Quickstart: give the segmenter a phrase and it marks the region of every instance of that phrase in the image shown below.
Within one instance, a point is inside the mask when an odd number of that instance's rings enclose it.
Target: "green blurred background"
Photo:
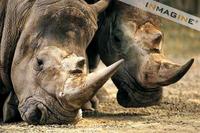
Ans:
[[[200,55],[200,32],[189,28],[184,26],[165,19],[162,19],[162,25],[161,27],[164,34],[164,40],[163,49],[165,54],[173,57],[179,59],[179,57],[185,58],[189,58],[193,57],[198,58]],[[170,6],[175,8],[186,12],[196,16],[200,17],[200,0],[161,0],[161,3],[163,3]]]

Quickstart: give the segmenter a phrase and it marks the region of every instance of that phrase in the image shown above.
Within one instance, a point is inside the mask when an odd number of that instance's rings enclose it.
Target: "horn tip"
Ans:
[[[126,60],[123,59],[120,59],[118,62],[122,63]]]
[[[122,64],[124,61],[124,59],[121,59],[115,63],[113,63],[117,66],[123,65]]]
[[[190,59],[186,65],[187,66],[190,68],[192,66],[194,62],[194,58]]]
[[[191,60],[190,58],[190,62],[193,64],[195,59],[193,57]]]

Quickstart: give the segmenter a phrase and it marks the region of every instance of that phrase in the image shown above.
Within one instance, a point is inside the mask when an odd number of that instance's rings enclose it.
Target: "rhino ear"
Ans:
[[[96,3],[91,5],[91,8],[98,14],[99,14],[105,10],[111,2],[113,0],[101,0],[97,2]]]

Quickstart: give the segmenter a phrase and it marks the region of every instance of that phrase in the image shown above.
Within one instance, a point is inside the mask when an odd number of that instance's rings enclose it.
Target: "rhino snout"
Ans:
[[[46,110],[45,112],[46,108],[41,104],[37,105],[29,106],[31,107],[27,109],[27,110],[22,117],[22,119],[23,119],[29,123],[30,124],[40,124],[44,123],[47,116],[46,115]]]

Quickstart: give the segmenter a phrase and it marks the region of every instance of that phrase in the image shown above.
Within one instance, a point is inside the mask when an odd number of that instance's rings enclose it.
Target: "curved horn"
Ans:
[[[179,66],[179,70],[178,68],[176,72],[174,72],[174,73],[170,78],[165,81],[164,81],[157,83],[161,86],[165,86],[176,83],[178,81],[186,74],[191,67],[194,62],[194,59],[192,59],[188,61],[185,65],[181,66]]]
[[[91,7],[94,11],[98,12],[96,13],[98,14],[104,11],[108,6],[112,0],[101,0],[97,2],[96,3],[91,5]]]
[[[125,60],[121,60],[117,62],[110,66],[105,68],[102,70],[89,74],[87,78],[86,79],[86,84],[82,87],[79,90],[77,87],[77,90],[73,92],[69,92],[69,90],[67,93],[63,93],[63,95],[61,96],[63,99],[67,99],[67,103],[68,103],[74,107],[78,109],[79,108],[84,104],[90,100],[97,92],[105,83],[118,69],[123,62]]]
[[[182,66],[178,65],[177,64],[170,61],[164,57],[163,57],[159,55],[153,58],[152,58],[145,63],[144,67],[142,67],[139,78],[139,81],[143,87],[148,88],[155,88],[165,86],[176,83],[178,81],[186,74],[191,67],[194,61],[194,59],[189,60],[186,64]],[[156,60],[157,59],[159,60]]]

